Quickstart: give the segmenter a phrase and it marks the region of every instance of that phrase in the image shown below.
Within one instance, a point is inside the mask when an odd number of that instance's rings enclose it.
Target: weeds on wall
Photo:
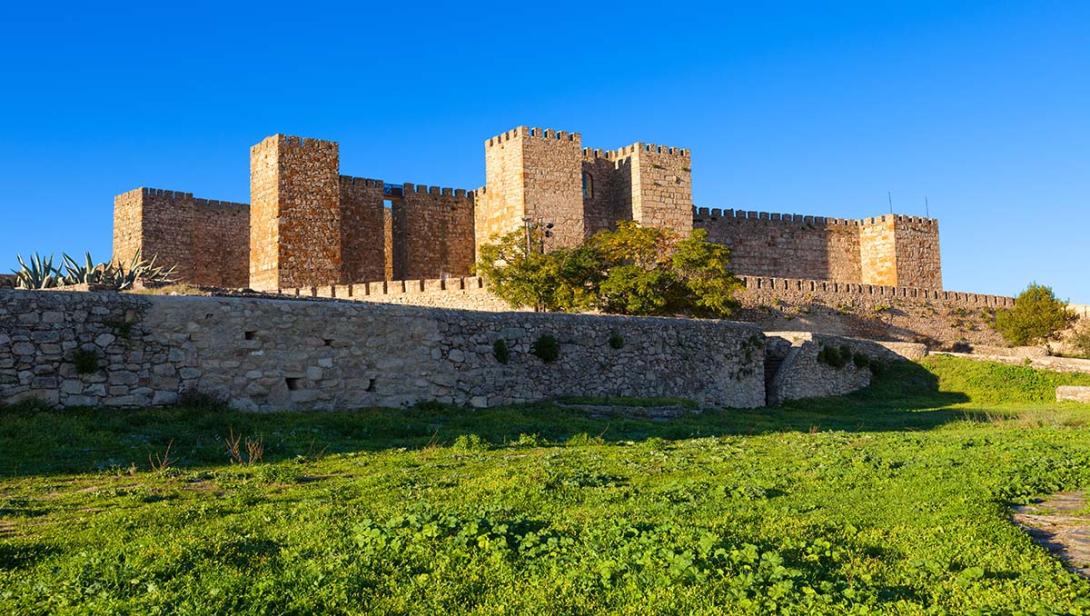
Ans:
[[[73,355],[73,362],[77,374],[82,375],[92,374],[98,371],[99,367],[98,355],[96,351],[89,349],[81,349],[76,350]]]
[[[541,334],[532,345],[531,352],[545,363],[551,363],[557,360],[560,354],[560,346],[558,340],[553,336],[549,334]]]
[[[613,349],[618,350],[624,347],[625,343],[623,336],[617,331],[612,331],[608,339],[609,346]]]
[[[510,351],[505,339],[497,339],[493,345],[493,355],[498,362],[502,364],[507,364],[510,359]]]

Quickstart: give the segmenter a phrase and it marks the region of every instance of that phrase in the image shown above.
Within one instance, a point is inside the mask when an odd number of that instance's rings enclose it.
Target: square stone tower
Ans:
[[[687,237],[693,229],[691,155],[687,149],[639,143],[604,153],[604,158],[613,164],[612,178],[608,185],[611,193],[608,200],[613,202],[612,209],[617,217],[611,224],[621,219],[633,220],[642,225],[669,229]],[[594,177],[594,184],[603,184],[600,178]]]
[[[334,142],[277,135],[266,138],[251,149],[250,286],[258,291],[329,284],[340,281],[342,272],[339,161],[338,143]]]
[[[891,214],[859,221],[859,247],[862,283],[867,284],[935,289],[942,289],[941,262],[938,229],[938,221],[934,219]]]
[[[554,223],[553,237],[547,241],[546,248],[578,245],[585,236],[582,184],[582,148],[580,134],[522,126],[485,141],[486,187],[476,195],[475,220],[475,239],[478,248],[499,236],[523,228],[523,217],[530,217],[534,223]]]

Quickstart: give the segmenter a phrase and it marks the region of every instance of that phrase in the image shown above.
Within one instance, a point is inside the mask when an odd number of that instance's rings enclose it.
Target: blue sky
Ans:
[[[90,250],[104,260],[110,251],[112,195],[141,185],[185,191],[209,198],[248,201],[248,146],[276,132],[338,140],[344,174],[467,188],[483,184],[483,139],[521,124],[582,132],[587,147],[615,148],[639,140],[693,149],[694,200],[701,206],[860,218],[888,212],[887,190],[898,213],[923,215],[925,196],[940,222],[946,288],[1013,295],[1033,280],[1052,285],[1064,298],[1090,304],[1086,251],[1090,205],[1090,2],[930,2],[730,3],[726,4],[552,3],[546,8],[514,3],[240,4],[189,2],[172,9],[141,4],[6,5],[0,9],[0,213],[0,264],[19,253]]]

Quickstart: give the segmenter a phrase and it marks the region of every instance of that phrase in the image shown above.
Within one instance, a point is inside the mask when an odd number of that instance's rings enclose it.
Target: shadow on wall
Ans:
[[[625,418],[593,419],[579,411],[541,404],[475,410],[427,403],[408,409],[370,409],[344,412],[251,414],[215,407],[191,408],[178,407],[136,411],[75,409],[56,411],[34,406],[6,407],[0,415],[0,475],[13,476],[102,471],[111,468],[148,470],[148,456],[162,453],[170,442],[174,466],[188,468],[229,464],[224,439],[230,434],[263,439],[266,462],[315,459],[329,454],[452,445],[461,436],[476,435],[492,446],[506,446],[520,440],[522,445],[554,446],[570,441],[614,443],[644,440],[838,430],[855,432],[929,430],[954,421],[972,419],[973,412],[945,407],[970,400],[964,393],[939,392],[938,377],[916,363],[898,362],[877,378],[871,388],[849,396],[793,402],[777,409],[711,411],[683,416],[667,422]]]
[[[911,315],[900,309],[891,308],[880,316],[863,316],[855,312],[814,302],[805,312],[800,312],[798,308],[790,309],[784,306],[776,307],[771,306],[749,307],[741,309],[737,317],[739,321],[756,323],[766,330],[814,332],[874,340],[920,342],[932,349],[952,347],[952,344],[944,344],[935,338],[917,330],[893,324],[893,317],[899,317],[902,321]]]

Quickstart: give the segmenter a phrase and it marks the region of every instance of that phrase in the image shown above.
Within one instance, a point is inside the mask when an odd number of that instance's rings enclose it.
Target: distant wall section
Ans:
[[[138,188],[115,197],[114,210],[113,260],[127,264],[139,250],[145,259],[156,258],[156,264],[175,268],[175,278],[196,285],[236,288],[248,286],[249,238],[249,206],[245,204],[195,198],[192,193],[146,188]]]

